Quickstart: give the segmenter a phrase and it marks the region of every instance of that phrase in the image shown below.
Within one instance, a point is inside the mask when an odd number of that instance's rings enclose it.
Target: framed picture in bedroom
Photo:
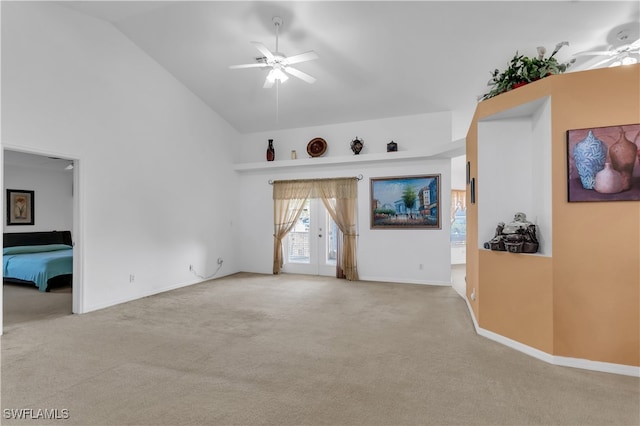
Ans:
[[[370,189],[371,229],[441,229],[440,181],[442,177],[438,174],[424,175],[393,177],[370,178]]]
[[[20,225],[34,225],[34,191],[26,190],[6,189],[7,221],[7,226]]]
[[[620,125],[567,130],[567,170],[568,202],[631,201],[640,200],[640,136],[640,124]]]

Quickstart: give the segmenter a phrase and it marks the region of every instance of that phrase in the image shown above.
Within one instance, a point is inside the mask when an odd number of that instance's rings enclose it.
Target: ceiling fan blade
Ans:
[[[599,67],[602,65],[615,60],[617,58],[613,57],[609,57],[607,58],[594,64],[589,67],[590,69],[594,69]]]
[[[254,41],[250,42],[256,47],[258,51],[259,51],[269,60],[274,60],[275,58],[274,56],[265,45],[259,42]]]
[[[229,66],[230,69],[234,69],[253,68],[261,68],[269,66],[265,63],[256,63],[254,64],[247,64],[235,65]]]
[[[289,64],[293,64],[302,62],[312,60],[318,59],[319,56],[313,51],[309,51],[300,54],[289,57],[286,58],[286,63]]]
[[[283,68],[284,71],[310,84],[313,84],[316,80],[315,78],[295,68],[293,68],[288,66]]]
[[[613,51],[586,51],[582,52],[579,52],[573,55],[576,56],[611,56],[617,54],[617,52]]]
[[[630,49],[636,49],[640,48],[640,39],[638,39],[629,45]]]

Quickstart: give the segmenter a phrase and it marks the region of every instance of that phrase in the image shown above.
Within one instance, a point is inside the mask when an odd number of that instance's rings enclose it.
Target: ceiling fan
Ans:
[[[617,47],[602,51],[591,51],[579,52],[573,56],[604,56],[604,59],[590,66],[589,68],[597,68],[608,63],[610,67],[621,65],[625,65],[634,64],[638,62],[640,54],[640,38],[631,43],[621,45]],[[619,41],[624,42],[628,40],[629,36],[629,32],[625,30],[618,32],[616,36]]]
[[[253,68],[271,68],[265,80],[263,88],[270,88],[277,82],[284,83],[288,78],[288,74],[298,78],[310,84],[314,83],[316,79],[310,75],[290,66],[290,65],[316,59],[319,57],[314,51],[310,51],[296,55],[288,57],[278,51],[278,44],[279,28],[282,24],[282,18],[275,16],[272,20],[276,29],[276,47],[273,53],[263,44],[259,42],[251,42],[256,48],[256,49],[265,56],[256,58],[256,63],[237,65],[233,65],[228,68],[232,69]]]

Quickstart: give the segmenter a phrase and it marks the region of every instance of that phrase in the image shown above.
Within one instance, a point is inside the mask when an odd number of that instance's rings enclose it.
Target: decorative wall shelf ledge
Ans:
[[[534,253],[511,253],[507,251],[500,251],[487,249],[483,248],[479,248],[479,251],[492,253],[493,256],[494,252],[497,256],[507,255],[516,256],[529,256],[538,257],[551,258],[552,256],[538,252]]]
[[[286,168],[307,167],[343,164],[386,162],[395,162],[422,159],[426,160],[433,159],[451,158],[464,155],[466,150],[466,143],[465,139],[460,139],[447,144],[434,147],[430,149],[417,151],[405,151],[389,152],[344,156],[307,158],[303,158],[292,160],[278,160],[270,162],[266,161],[259,162],[235,164],[234,169],[239,172],[243,172]]]

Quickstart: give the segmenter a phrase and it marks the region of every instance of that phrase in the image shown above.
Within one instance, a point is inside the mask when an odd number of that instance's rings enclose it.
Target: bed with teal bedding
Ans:
[[[29,282],[35,285],[42,292],[48,291],[54,280],[71,280],[73,269],[73,250],[69,231],[59,232],[36,233],[4,234],[3,249],[3,277],[4,281]]]

